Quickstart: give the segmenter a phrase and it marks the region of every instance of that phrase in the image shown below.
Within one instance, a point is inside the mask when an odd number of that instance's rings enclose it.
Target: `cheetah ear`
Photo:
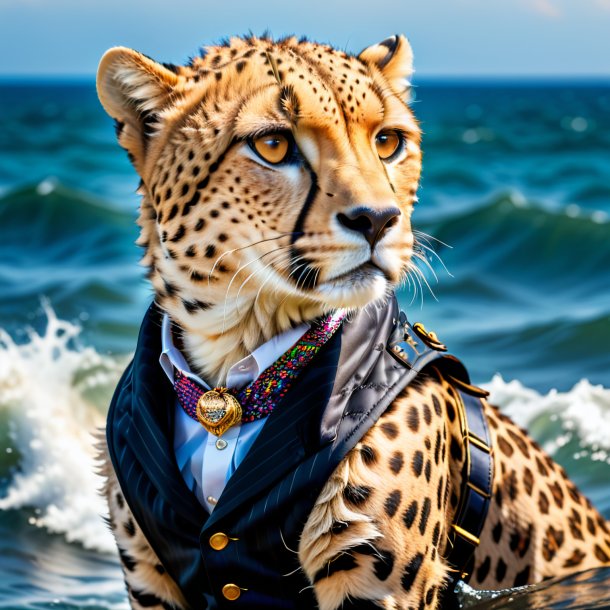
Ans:
[[[124,47],[115,47],[106,52],[100,62],[97,74],[97,92],[102,105],[108,114],[116,120],[117,134],[119,142],[128,152],[130,158],[138,170],[142,169],[148,140],[154,133],[154,124],[160,112],[169,105],[172,95],[177,93],[181,79],[177,74],[140,53]]]
[[[366,48],[359,54],[359,59],[370,65],[375,65],[384,76],[397,94],[403,97],[407,97],[411,86],[410,79],[413,73],[413,55],[411,47],[405,36],[401,35],[394,35],[379,43]]]

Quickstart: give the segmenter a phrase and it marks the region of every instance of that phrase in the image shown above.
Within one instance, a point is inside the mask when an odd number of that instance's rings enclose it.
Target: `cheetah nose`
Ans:
[[[349,210],[345,213],[338,213],[337,218],[338,222],[347,229],[357,232],[363,235],[372,248],[380,241],[387,231],[396,224],[401,213],[399,209],[395,207],[389,207],[381,209],[375,209],[364,206],[359,206]]]

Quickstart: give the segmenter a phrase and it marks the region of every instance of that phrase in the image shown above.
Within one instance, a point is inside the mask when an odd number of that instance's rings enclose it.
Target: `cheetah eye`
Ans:
[[[286,133],[271,133],[258,137],[250,139],[250,145],[255,152],[265,161],[274,165],[279,164],[287,160],[292,151],[293,145],[292,139]]]
[[[404,139],[402,133],[396,130],[383,130],[375,137],[375,143],[378,154],[381,160],[386,161],[390,161],[402,150]]]

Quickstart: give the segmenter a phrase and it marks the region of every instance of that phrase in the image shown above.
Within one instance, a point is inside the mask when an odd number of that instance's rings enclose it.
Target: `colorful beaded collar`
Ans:
[[[195,381],[176,370],[174,385],[179,402],[186,413],[212,434],[219,437],[231,427],[239,422],[246,423],[268,416],[285,395],[300,373],[312,360],[319,351],[330,339],[339,328],[345,316],[345,312],[338,312],[321,318],[288,350],[271,366],[266,369],[256,380],[239,392],[223,387],[218,387],[208,391]]]

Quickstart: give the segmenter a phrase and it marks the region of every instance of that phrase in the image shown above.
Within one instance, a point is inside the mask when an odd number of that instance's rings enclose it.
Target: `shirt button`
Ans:
[[[241,594],[241,590],[237,585],[229,583],[223,586],[222,591],[223,596],[228,600],[231,601],[237,600]]]
[[[210,537],[209,542],[211,548],[217,551],[223,550],[228,544],[229,540],[228,536],[225,533],[219,532],[214,534]]]
[[[226,448],[228,444],[226,440],[222,439],[217,439],[215,443],[215,445],[218,450],[222,450]]]
[[[207,498],[207,502],[213,505],[216,505],[218,501],[215,497],[211,496],[208,496]]]

